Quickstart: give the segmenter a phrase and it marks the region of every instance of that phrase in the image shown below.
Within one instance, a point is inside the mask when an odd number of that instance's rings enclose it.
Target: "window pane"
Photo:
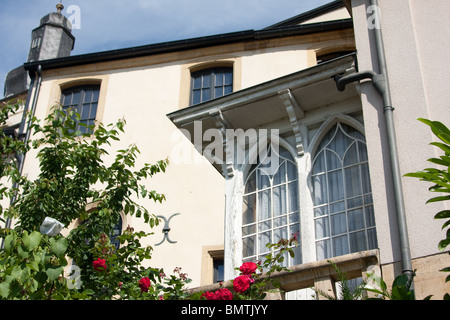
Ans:
[[[204,102],[211,99],[211,93],[209,88],[206,88],[202,89],[202,96],[201,101]]]
[[[271,222],[269,219],[268,221],[264,221],[266,222],[259,223],[258,228],[258,232],[265,231],[271,229]]]
[[[363,211],[362,209],[355,209],[357,210],[353,210],[349,211],[348,215],[349,223],[349,231],[353,231],[362,229],[365,227]]]
[[[260,221],[270,218],[271,208],[271,194],[270,190],[264,190],[266,191],[259,192],[258,195],[258,216]]]
[[[315,229],[316,239],[319,239],[324,238],[329,236],[329,221],[328,217],[326,217],[322,218],[316,219],[315,224]]]
[[[255,236],[251,236],[243,238],[243,257],[247,257],[252,256],[256,254],[255,249]]]
[[[357,143],[353,143],[352,145],[347,151],[345,155],[344,161],[344,165],[346,166],[354,164],[359,162],[358,157]]]
[[[193,93],[192,104],[199,104],[201,101],[201,91],[199,90],[194,90]]]
[[[193,78],[193,89],[199,89],[201,88],[202,78],[201,76],[198,76]]]
[[[325,152],[326,158],[326,169],[329,170],[333,170],[342,167],[341,160],[337,155],[336,153],[327,150],[326,154]]]
[[[205,74],[203,75],[202,84],[202,88],[210,88],[211,86],[211,74]]]
[[[316,254],[317,260],[321,260],[326,259],[332,256],[331,254],[331,250],[330,241],[328,240],[322,240],[324,241],[320,241],[316,242]]]
[[[243,236],[244,236],[256,233],[256,225],[254,224],[250,225],[249,225],[242,228],[242,232]]]
[[[366,240],[365,231],[361,231],[359,232],[351,233],[350,236],[350,244],[351,252],[355,252],[367,250]]]
[[[273,220],[274,222],[274,226],[275,228],[278,227],[282,226],[287,225],[287,216],[286,215],[279,218],[277,218]]]
[[[214,98],[217,98],[223,96],[223,87],[215,87],[214,92]]]
[[[322,173],[326,171],[325,164],[325,154],[323,151],[319,153],[315,160],[312,172],[314,174]]]
[[[288,192],[289,200],[289,212],[297,211],[298,209],[298,184],[296,180],[295,182],[289,183],[288,188],[289,194]]]
[[[342,175],[342,171],[341,170],[337,170],[328,173],[329,201],[332,202],[340,200],[344,198],[344,192]]]
[[[222,87],[224,83],[223,78],[224,78],[224,74],[222,72],[218,72],[217,74],[216,72],[215,81],[215,87]]]
[[[273,243],[277,243],[278,242],[282,239],[288,239],[288,232],[287,227],[282,227],[284,228],[279,228],[274,230],[274,238]]]
[[[347,232],[347,227],[346,214],[344,213],[340,213],[342,214],[336,214],[331,216],[331,224],[332,234],[335,235],[343,234],[343,233]]]
[[[252,195],[244,196],[243,201],[243,225],[249,224],[250,223],[255,222],[255,216],[256,198],[256,194],[250,194]]]
[[[285,184],[280,186],[273,189],[273,201],[274,205],[273,208],[273,212],[274,216],[282,215],[283,214],[287,213],[286,196],[286,188]]]
[[[255,191],[256,189],[256,175],[255,171],[253,171],[247,180],[246,186],[245,189],[245,193],[250,193]]]
[[[326,175],[324,174],[320,174],[322,175],[315,176],[311,179],[313,179],[313,197],[314,205],[319,205],[328,202],[327,188],[326,181]]]
[[[233,76],[232,72],[226,72],[224,76],[225,78],[224,84],[227,85],[232,85],[233,81]]]
[[[258,253],[261,254],[267,252],[269,252],[269,250],[266,246],[266,244],[271,243],[272,243],[272,233],[271,231],[267,231],[267,232],[260,233],[258,236],[259,248]]]
[[[288,180],[289,181],[297,180],[298,179],[298,175],[296,166],[292,163],[288,161],[286,162],[287,166],[287,170]]]
[[[361,174],[363,191],[365,193],[369,193],[371,192],[371,188],[369,172],[368,164],[366,163],[365,163],[360,166],[361,170]]]
[[[283,183],[285,183],[286,179],[286,162],[282,163],[278,169],[278,170],[274,176],[273,180],[273,184],[276,185]]]
[[[362,190],[360,180],[360,173],[359,166],[355,166],[353,167],[347,168],[345,169],[345,173],[346,187],[347,197],[352,197],[357,196],[362,194]]]
[[[349,252],[348,239],[347,235],[346,235],[334,238],[333,239],[333,252],[334,256],[338,256],[346,254],[350,253]]]

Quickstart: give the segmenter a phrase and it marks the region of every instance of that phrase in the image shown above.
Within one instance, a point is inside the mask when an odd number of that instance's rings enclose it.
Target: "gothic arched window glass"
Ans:
[[[357,130],[343,123],[338,123],[330,129],[322,140],[315,155],[311,174],[313,186],[313,197],[315,226],[316,252],[318,260],[350,253],[377,248],[377,243],[371,187],[370,182],[366,144],[364,136]]]
[[[242,232],[243,250],[243,261],[264,261],[264,257],[271,251],[265,245],[269,243],[276,243],[280,240],[290,238],[292,234],[299,233],[300,228],[298,184],[298,173],[293,157],[286,149],[279,147],[278,155],[269,148],[267,155],[273,161],[273,156],[278,157],[278,166],[274,172],[269,171],[270,163],[266,165],[264,159],[253,165],[249,171],[245,184],[245,190],[243,198]],[[302,263],[300,245],[295,249],[295,258],[285,257],[285,266],[290,266]]]

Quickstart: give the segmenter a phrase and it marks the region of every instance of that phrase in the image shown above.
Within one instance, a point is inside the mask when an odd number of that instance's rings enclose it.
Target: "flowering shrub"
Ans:
[[[287,253],[292,257],[294,257],[293,247],[298,246],[297,239],[299,234],[293,234],[290,239],[281,239],[277,244],[268,244],[265,246],[274,252],[266,255],[264,262],[258,261],[258,263],[252,262],[246,262],[236,269],[241,273],[233,280],[231,288],[223,288],[221,282],[220,285],[222,287],[214,292],[205,292],[201,294],[200,299],[213,300],[261,300],[266,297],[266,293],[272,290],[279,290],[281,284],[270,276],[274,273],[273,272],[285,270],[290,270],[281,266],[284,259],[284,254]]]

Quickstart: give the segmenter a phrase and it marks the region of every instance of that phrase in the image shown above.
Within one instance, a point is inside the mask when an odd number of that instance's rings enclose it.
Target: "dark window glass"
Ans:
[[[212,68],[199,71],[192,73],[191,78],[191,90],[190,105],[194,105],[216,98],[223,96],[232,92],[233,90],[233,72],[231,67],[222,67],[218,68]]]
[[[72,110],[80,115],[79,123],[76,129],[80,131],[81,134],[90,133],[93,131],[92,127],[95,123],[98,103],[100,85],[85,85],[70,88],[62,91],[61,100],[62,108],[67,111]]]

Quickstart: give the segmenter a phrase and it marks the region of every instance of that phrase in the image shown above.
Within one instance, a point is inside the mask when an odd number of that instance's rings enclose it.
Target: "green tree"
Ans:
[[[159,172],[164,172],[168,164],[167,160],[159,161],[155,164],[145,164],[141,169],[134,169],[139,150],[135,144],[117,151],[110,165],[106,165],[102,158],[108,155],[106,148],[119,139],[119,134],[124,131],[125,121],[121,120],[109,125],[98,124],[89,128],[88,133],[83,134],[75,128],[83,125],[79,120],[79,115],[72,111],[67,112],[56,106],[42,124],[38,119],[30,117],[32,140],[26,143],[8,137],[1,133],[2,154],[10,157],[2,157],[0,165],[0,176],[2,183],[0,187],[0,198],[16,200],[7,208],[1,208],[3,217],[14,219],[15,225],[14,230],[3,229],[2,234],[5,239],[5,249],[0,252],[0,298],[84,298],[107,299],[119,294],[123,298],[134,298],[144,293],[139,290],[138,282],[143,276],[157,282],[160,270],[141,267],[142,260],[151,258],[151,247],[141,247],[140,239],[151,234],[127,230],[119,239],[123,245],[117,251],[110,246],[109,234],[118,222],[121,213],[142,217],[151,228],[159,223],[157,217],[133,199],[147,198],[157,202],[165,201],[165,196],[153,190],[148,190],[143,182]],[[31,181],[20,175],[14,154],[24,154],[31,149],[36,149],[40,172],[36,180]],[[46,217],[51,217],[66,226],[77,219],[80,223],[67,237],[41,235],[40,228]],[[63,268],[67,265],[66,256],[71,257],[81,271],[82,289],[70,292],[62,275]],[[0,111],[0,126],[4,125],[9,115],[17,110],[18,105],[9,104]],[[103,274],[94,269],[93,260],[103,257],[109,267]],[[37,282],[29,280],[34,272],[39,274]],[[95,204],[92,210],[86,211],[89,203]],[[134,294],[126,290],[127,286],[133,287]]]
[[[426,203],[430,203],[450,200],[450,130],[442,123],[438,121],[431,121],[427,119],[419,118],[418,120],[429,126],[433,133],[440,141],[432,142],[430,144],[440,149],[440,151],[444,153],[441,156],[428,159],[428,161],[440,167],[426,168],[421,171],[406,174],[405,176],[418,178],[422,180],[433,184],[429,187],[429,191],[435,193],[440,193],[441,195],[435,196],[429,199]],[[446,237],[439,242],[438,246],[439,250],[444,251],[450,244],[450,210],[442,210],[434,216],[435,219],[446,220],[443,224],[442,229],[446,231]],[[445,272],[450,272],[450,266],[441,270]],[[447,293],[444,298],[446,299],[450,299],[450,295]],[[450,281],[450,276],[446,276],[446,282]]]

